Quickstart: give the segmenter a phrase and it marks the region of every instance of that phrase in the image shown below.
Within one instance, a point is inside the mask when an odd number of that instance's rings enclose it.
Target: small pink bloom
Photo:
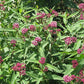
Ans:
[[[83,78],[81,80],[84,84],[84,78]]]
[[[13,25],[13,29],[18,28],[19,28],[19,24],[18,23],[14,23]]]
[[[73,68],[75,68],[79,65],[78,64],[77,60],[73,60],[72,62],[73,66]]]
[[[26,75],[25,70],[21,70],[23,71],[20,71],[20,75]]]
[[[38,15],[37,19],[39,19],[45,17],[46,14],[44,12],[42,13],[37,13],[37,17]]]
[[[3,61],[2,57],[0,55],[0,63],[4,62]]]
[[[44,64],[46,59],[45,57],[41,57],[41,60],[39,60],[39,63]]]
[[[51,23],[51,27],[57,27],[57,22],[56,21],[52,21]]]
[[[80,14],[80,20],[84,20],[83,14]]]
[[[48,71],[48,67],[45,66],[44,71],[43,69],[44,72]]]
[[[48,27],[51,27],[51,24],[48,24]]]
[[[73,80],[77,77],[75,75],[71,75],[71,80]]]
[[[36,36],[35,41],[40,42],[43,40],[39,37],[37,37]]]
[[[79,48],[77,51],[78,54],[81,54],[82,50]]]
[[[5,9],[5,7],[0,8],[4,11]]]
[[[56,29],[57,32],[60,32],[62,30],[60,29]]]
[[[53,33],[53,30],[49,30],[50,33]]]
[[[71,37],[72,42],[75,43],[77,39],[76,37]]]
[[[38,42],[35,40],[34,41],[33,39],[32,44],[36,46],[38,45]]]
[[[48,14],[45,15],[49,18],[51,15],[49,12]]]
[[[12,44],[16,44],[16,41],[15,40],[11,40],[10,43]]]
[[[72,43],[71,38],[72,37],[67,37],[63,40],[66,42],[64,43],[68,45]]]
[[[67,75],[66,74],[63,78],[66,83],[71,81],[73,79],[69,76]]]
[[[22,30],[22,34],[24,34],[29,30],[27,28],[23,28]]]
[[[5,6],[2,4],[0,4],[0,6]]]
[[[79,9],[80,9],[84,8],[84,3],[80,3],[79,5]]]
[[[31,31],[35,31],[36,29],[34,25],[30,25],[30,29]]]
[[[52,10],[52,14],[55,14],[53,15],[58,16],[58,12],[54,10]]]

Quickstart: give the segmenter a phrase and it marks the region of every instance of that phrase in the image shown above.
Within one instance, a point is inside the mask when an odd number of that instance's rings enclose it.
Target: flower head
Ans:
[[[78,54],[81,54],[82,50],[79,48],[77,51]]]
[[[73,60],[72,62],[73,66],[73,68],[75,68],[79,65],[78,64],[77,60]]]
[[[2,56],[0,56],[0,63],[4,62],[3,61]]]
[[[18,23],[14,23],[13,25],[13,29],[18,28],[19,28],[19,24]]]
[[[22,34],[24,34],[29,30],[27,28],[23,28],[22,30]]]
[[[57,22],[56,21],[52,21],[50,25],[52,26],[50,27],[57,27]]]
[[[31,31],[35,31],[36,29],[34,25],[30,25],[30,29]]]
[[[45,57],[41,57],[41,60],[39,60],[39,63],[44,64],[46,59]]]
[[[46,65],[43,71],[45,72],[48,71],[48,67]]]
[[[63,78],[66,83],[71,81],[72,80],[71,76],[65,75]]]
[[[39,37],[37,37],[36,36],[35,41],[40,42],[43,40]]]
[[[38,42],[35,40],[34,41],[33,39],[32,44],[36,46],[38,45]]]

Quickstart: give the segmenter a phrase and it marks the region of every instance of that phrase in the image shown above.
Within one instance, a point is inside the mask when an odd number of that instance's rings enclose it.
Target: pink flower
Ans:
[[[22,30],[22,34],[24,34],[29,30],[27,28],[23,28]]]
[[[15,71],[19,71],[20,75],[25,75],[26,73],[25,74],[26,68],[24,63],[17,63],[16,65],[11,68]]]
[[[34,41],[33,39],[32,44],[36,46],[38,45],[38,42],[35,40]]]
[[[48,24],[48,27],[51,27],[51,24]]]
[[[72,79],[70,80],[73,80],[77,77],[75,75],[71,75],[71,77]]]
[[[69,76],[67,75],[66,74],[63,78],[66,83],[71,81],[73,79]]]
[[[48,71],[48,67],[45,66],[44,71],[43,69],[44,72]]]
[[[16,45],[16,41],[15,40],[11,40],[10,43],[13,44],[13,47],[17,46]]]
[[[75,43],[77,39],[76,37],[71,37],[72,42]]]
[[[52,14],[55,14],[53,15],[58,16],[58,12],[54,10],[52,10]]]
[[[68,45],[72,43],[71,38],[69,37],[67,37],[63,40],[66,42],[64,43]]]
[[[52,21],[51,23],[51,27],[57,27],[57,22],[56,21]]]
[[[43,40],[39,37],[37,37],[36,36],[35,41],[40,42]]]
[[[84,20],[83,14],[80,14],[80,20]]]
[[[46,14],[44,12],[42,13],[37,13],[37,17],[38,15],[37,19],[39,19],[45,17]]]
[[[0,6],[5,6],[2,4],[0,4]]]
[[[49,30],[50,33],[53,33],[53,30]]]
[[[79,48],[77,51],[78,54],[81,54],[82,50]]]
[[[34,25],[30,25],[30,29],[31,31],[35,31],[36,29]]]
[[[3,61],[2,57],[0,55],[0,63],[4,62]]]
[[[72,62],[73,66],[73,68],[75,68],[79,65],[78,64],[77,60],[73,60]]]
[[[39,63],[44,64],[46,59],[45,57],[41,57],[41,60],[39,60]]]
[[[84,84],[84,78],[83,78],[81,80]]]
[[[49,18],[51,15],[49,12],[48,14],[45,15]]]
[[[60,29],[56,29],[57,32],[60,32],[62,30]]]
[[[79,5],[79,9],[83,9],[81,10],[84,11],[84,3],[80,3]]]
[[[18,28],[19,28],[19,24],[18,23],[14,23],[13,25],[13,29]]]
[[[10,43],[12,44],[16,44],[16,41],[15,40],[11,40]]]
[[[5,9],[5,7],[3,7],[0,9],[4,11]]]

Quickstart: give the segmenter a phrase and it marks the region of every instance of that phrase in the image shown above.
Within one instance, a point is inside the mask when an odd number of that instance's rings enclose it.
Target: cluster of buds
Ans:
[[[72,62],[73,66],[73,68],[75,68],[79,65],[78,64],[77,60],[73,60]]]
[[[37,43],[42,41],[43,40],[39,37],[36,37],[32,42],[32,44],[36,46],[37,45],[39,44]]]
[[[16,65],[11,68],[15,71],[17,71],[21,74],[19,75],[26,75],[25,70],[26,72],[26,67],[24,63],[17,63]]]
[[[76,42],[77,38],[75,37],[67,37],[64,39],[65,43],[65,44],[69,45]]]
[[[0,5],[0,9],[4,11],[5,9],[4,5],[5,1],[1,1]]]
[[[38,16],[37,19],[41,19],[45,17],[46,14],[44,12],[42,13],[37,13],[36,15]]]
[[[4,62],[3,61],[2,57],[0,55],[0,63]]]
[[[80,19],[83,20],[84,20],[84,14],[83,16],[84,8],[84,3],[80,3],[79,6],[80,11],[81,9]]]
[[[30,29],[26,28],[23,28],[22,30],[22,34],[24,34]]]
[[[13,46],[14,48],[16,45],[16,40],[11,40],[10,42]]]
[[[18,28],[19,28],[19,24],[18,23],[14,23],[13,25],[13,29]]]
[[[84,43],[81,49],[80,47],[77,51],[78,54],[81,54],[84,49]]]
[[[41,65],[45,64],[46,58],[45,57],[41,57],[41,60],[40,58],[39,63],[43,64]],[[44,72],[48,71],[48,67],[46,65],[43,70],[43,72]]]

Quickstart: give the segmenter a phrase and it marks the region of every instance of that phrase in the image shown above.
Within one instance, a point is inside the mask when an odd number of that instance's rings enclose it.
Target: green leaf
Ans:
[[[46,65],[48,68],[48,70],[57,72],[58,73],[62,73],[62,70],[61,70],[54,66],[50,64],[46,64]]]
[[[11,84],[16,84],[16,80],[19,75],[19,71],[16,75],[15,73],[14,71],[11,79]]]

